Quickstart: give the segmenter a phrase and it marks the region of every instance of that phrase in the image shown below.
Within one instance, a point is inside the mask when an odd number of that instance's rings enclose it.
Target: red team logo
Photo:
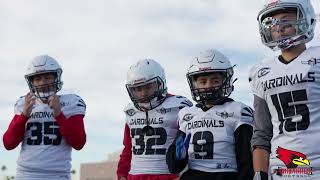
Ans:
[[[283,148],[279,146],[277,149],[276,154],[277,152],[277,158],[281,160],[286,166],[286,168],[279,168],[275,170],[275,173],[280,176],[289,177],[299,177],[303,178],[304,177],[308,177],[312,175],[312,167],[308,167],[310,164],[310,162],[305,154],[299,152],[286,149]]]
[[[268,2],[268,6],[271,6],[276,4],[280,1],[278,0],[269,0]]]

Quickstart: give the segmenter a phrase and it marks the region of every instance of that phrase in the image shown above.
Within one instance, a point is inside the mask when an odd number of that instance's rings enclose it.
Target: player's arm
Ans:
[[[29,92],[28,94],[19,98],[15,105],[15,115],[12,120],[6,132],[4,133],[3,138],[3,143],[5,147],[7,150],[11,150],[17,147],[23,139],[25,132],[25,127],[35,102],[35,98],[33,94]]]
[[[238,124],[234,133],[235,141],[235,149],[236,157],[238,172],[237,180],[243,180],[252,179],[253,177],[253,168],[252,159],[251,148],[251,144],[250,142],[252,137],[253,131],[252,122],[253,124],[253,111],[249,106],[245,106],[241,108],[241,112],[240,119],[238,122],[240,124]]]
[[[84,115],[80,114],[74,115],[68,118],[66,118],[62,111],[58,116],[55,117],[55,118],[59,126],[59,129],[61,134],[67,143],[72,147],[77,150],[81,150],[85,144],[86,142],[86,135],[84,125]]]
[[[250,141],[253,133],[252,126],[247,124],[244,124],[237,128],[237,129],[234,134],[235,138],[235,148],[237,163],[238,170],[239,174],[237,180],[242,180],[250,178],[252,179],[253,177],[253,167],[252,162],[251,145]]]
[[[186,166],[188,163],[188,149],[191,135],[186,135],[185,122],[186,122],[184,118],[183,117],[185,116],[184,109],[186,107],[190,107],[192,106],[192,102],[185,98],[181,96],[176,96],[180,99],[181,99],[179,107],[180,111],[179,111],[177,120],[177,124],[179,127],[175,139],[171,145],[169,147],[166,154],[166,161],[169,171],[173,174],[177,174],[181,172]]]
[[[66,117],[67,116],[63,113],[65,112],[69,112],[67,111],[62,112],[61,107],[60,101],[60,97],[58,95],[54,95],[49,98],[49,101],[48,105],[52,108],[54,116],[58,125],[59,125],[59,130],[62,136],[69,145],[75,149],[78,150],[82,149],[86,142],[86,135],[84,125],[84,120],[83,120],[85,112],[85,108],[86,106],[83,100],[77,96],[77,98],[74,98],[74,104],[73,104],[68,107],[73,109],[73,113]]]
[[[273,135],[271,117],[271,113],[270,115],[269,109],[265,100],[261,98],[256,95],[254,95],[254,120],[255,118],[254,125],[254,130],[251,142],[252,147],[253,151],[253,163],[255,174],[255,178],[258,180],[263,180],[267,178],[268,174],[267,175],[269,168],[269,155],[271,151],[271,145],[270,141],[271,141]]]
[[[25,126],[28,119],[27,117],[22,114],[20,115],[15,115],[12,120],[6,132],[4,133],[3,138],[3,142],[4,146],[7,150],[11,150],[15,148],[19,145],[22,140],[24,136],[25,130]]]
[[[269,155],[270,153],[266,150],[258,147],[254,149],[253,154],[253,160],[255,175],[255,179],[253,180],[268,180],[268,173],[269,159]]]
[[[117,174],[118,180],[126,179],[130,170],[131,166],[132,153],[131,149],[132,147],[132,142],[130,134],[130,129],[128,125],[126,123],[124,131],[124,137],[123,142],[124,148],[121,154],[120,153],[120,158],[118,163]]]
[[[166,154],[166,162],[168,166],[169,171],[173,174],[177,174],[181,172],[186,166],[188,163],[187,147],[185,147],[189,145],[190,138],[190,134],[186,141],[186,134],[180,130],[178,130],[176,137],[174,141],[169,147]]]

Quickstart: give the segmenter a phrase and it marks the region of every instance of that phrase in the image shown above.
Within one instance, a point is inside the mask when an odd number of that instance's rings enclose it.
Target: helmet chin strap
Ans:
[[[203,111],[207,111],[208,110],[212,107],[215,105],[210,106],[212,105],[208,106],[205,104],[201,103],[197,103],[195,106],[202,109]]]
[[[221,102],[224,102],[226,98],[221,98],[221,99],[214,101],[215,100],[209,101],[204,101],[201,103],[197,103],[196,106],[197,107],[201,108],[203,111],[206,111],[213,107],[213,106],[221,104]]]
[[[148,102],[144,103],[138,103],[139,107],[144,111],[150,110],[151,109],[157,106],[158,104],[156,103],[159,103],[157,99],[159,98],[156,97],[154,98]]]
[[[138,103],[138,104],[141,109],[141,110],[146,111],[150,108],[150,102],[146,103]]]
[[[146,118],[145,123],[146,121],[145,125],[142,130],[143,133],[149,135],[154,135],[154,131],[155,131],[153,127],[151,125],[150,127],[150,122],[148,114],[148,111],[144,112],[146,113]]]
[[[51,92],[37,92],[35,93],[36,95],[42,102],[47,101],[48,101],[51,96],[55,95],[55,92],[53,91],[49,91]]]
[[[159,104],[156,103],[160,103],[157,99],[159,98],[157,97],[156,97],[154,98],[150,101],[147,103],[138,103],[139,106],[141,110],[145,112],[146,116],[145,125],[142,130],[143,133],[146,134],[150,135],[154,135],[155,131],[153,127],[150,124],[149,116],[148,115],[148,111],[154,108],[155,106],[156,108]]]

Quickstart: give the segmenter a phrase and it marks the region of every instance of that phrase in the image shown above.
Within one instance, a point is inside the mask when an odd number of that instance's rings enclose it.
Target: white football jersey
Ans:
[[[234,101],[226,102],[221,105],[216,105],[205,112],[201,108],[195,107],[186,107],[179,112],[179,129],[187,135],[191,134],[188,152],[189,158],[188,166],[191,169],[207,172],[237,172],[237,166],[235,148],[235,139],[234,134],[239,125],[246,124],[252,125],[253,118],[252,109],[246,105],[242,103]]]
[[[48,105],[36,100],[29,118],[26,124],[26,129],[24,137],[22,141],[22,146],[17,163],[17,174],[23,176],[42,174],[54,175],[59,174],[66,175],[70,174],[71,164],[71,153],[72,147],[66,143],[59,130],[59,127],[53,115],[53,110]],[[59,96],[61,106],[61,110],[64,114],[66,118],[78,114],[85,115],[85,111],[86,107],[84,102],[79,96],[72,94]],[[20,115],[23,111],[25,98],[21,97],[15,105],[15,114]]]
[[[170,96],[159,106],[147,112],[148,114],[148,119],[151,127],[154,128],[154,132],[150,134],[148,133],[143,133],[142,129],[147,125],[146,118],[146,112],[139,111],[131,102],[124,110],[126,114],[126,122],[129,127],[132,140],[132,153],[131,168],[129,174],[170,174],[166,162],[166,152],[168,148],[173,142],[176,136],[178,128],[178,113],[183,107],[188,106],[192,106],[192,104],[189,100],[184,97],[180,96]]]
[[[286,157],[294,154],[304,162],[309,161],[309,165],[305,164],[303,167],[307,167],[320,168],[320,149],[319,151],[320,124],[320,47],[311,47],[306,50],[299,56],[288,64],[285,64],[279,61],[278,57],[271,59],[265,60],[253,67],[250,72],[251,86],[254,94],[266,102],[270,112],[273,129],[273,134],[271,142],[270,167],[282,167],[295,168],[290,165],[291,159],[284,159],[294,157]]]

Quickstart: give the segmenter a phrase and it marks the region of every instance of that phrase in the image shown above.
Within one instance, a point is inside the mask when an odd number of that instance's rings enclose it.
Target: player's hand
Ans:
[[[120,180],[126,180],[126,177],[120,177]]]
[[[27,117],[29,117],[32,110],[33,105],[35,104],[35,100],[36,98],[33,93],[29,92],[25,97],[25,101],[23,109],[23,115]]]
[[[184,134],[181,134],[177,137],[176,142],[176,160],[182,160],[186,158],[189,145],[191,136],[191,134],[188,134],[184,140],[183,135]]]
[[[53,109],[53,113],[54,117],[57,117],[61,112],[61,107],[60,103],[59,96],[55,95],[53,95],[49,98],[48,103],[50,107],[51,108]]]

